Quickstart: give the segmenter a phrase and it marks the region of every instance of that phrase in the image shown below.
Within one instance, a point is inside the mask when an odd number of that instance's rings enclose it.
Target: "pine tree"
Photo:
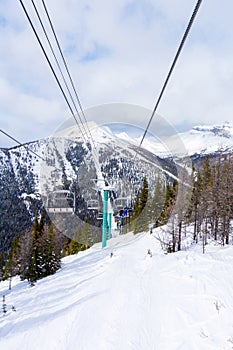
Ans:
[[[220,154],[217,161],[210,163],[210,158],[207,156],[202,166],[200,166],[194,180],[194,184],[191,205],[193,209],[192,217],[194,222],[194,239],[197,243],[198,237],[202,237],[203,248],[203,252],[205,252],[205,247],[207,243],[207,239],[212,236],[214,240],[219,240],[222,245],[229,244],[229,233],[231,229],[233,189],[232,172],[233,163],[231,156],[226,157]]]
[[[139,204],[139,191],[136,195],[134,203],[133,212],[133,214],[131,220],[130,226],[130,230],[135,231],[136,221],[136,220],[140,213]]]
[[[158,218],[160,217],[165,201],[165,191],[164,191],[160,176],[159,174],[155,188],[153,197],[151,202],[150,209],[150,222],[154,223],[156,227],[157,225],[158,227]]]
[[[43,240],[42,258],[43,262],[43,271],[42,278],[53,274],[60,268],[61,264],[61,257],[60,246],[58,241],[54,233],[52,221],[49,226],[44,232],[42,236]]]
[[[43,278],[49,275],[53,274],[60,268],[61,264],[61,252],[59,238],[55,235],[52,223],[50,223],[49,227],[45,225],[44,221],[44,217],[42,214],[40,222],[38,221],[37,216],[34,223],[31,241],[31,247],[30,251],[28,255],[28,272],[26,275],[26,277],[32,286],[39,279]]]
[[[210,162],[210,158],[211,157],[207,156],[204,162],[204,164],[201,171],[202,189],[200,207],[200,212],[199,216],[201,217],[201,232],[202,238],[203,254],[205,250],[205,246],[207,243],[208,227],[208,223],[211,221],[209,219],[212,214],[211,215],[212,209],[212,199],[213,191],[212,193],[213,183],[213,173],[211,169]]]
[[[139,202],[140,212],[142,212],[142,211],[145,207],[147,203],[148,197],[148,182],[146,177],[145,175],[143,182],[143,184],[142,189],[140,193]]]
[[[167,223],[169,218],[172,211],[173,206],[176,198],[177,188],[178,188],[178,184],[176,180],[174,180],[172,184],[172,188],[171,186],[167,181],[165,191],[165,197],[164,206],[162,211],[157,221],[157,226],[159,226],[163,225]]]
[[[44,215],[42,212],[41,219],[39,222],[37,217],[36,215],[35,221],[33,226],[32,239],[32,249],[31,253],[29,257],[29,269],[28,280],[33,284],[35,283],[37,279],[43,278],[45,274],[43,264],[43,236],[42,238],[44,231]]]
[[[42,209],[41,214],[40,221],[38,223],[38,231],[40,235],[43,231],[45,226],[45,213],[44,209]]]
[[[91,231],[90,222],[89,224],[88,218],[85,217],[84,222],[83,228],[81,236],[81,242],[83,246],[84,250],[89,248],[93,243],[93,239]]]
[[[201,201],[202,203],[201,195],[203,186],[201,174],[199,170],[195,172],[193,172],[193,187],[191,199],[190,208],[191,216],[194,223],[193,241],[197,243],[198,242],[198,238],[200,231],[201,223],[202,219],[201,216],[202,214],[200,209],[201,207]]]
[[[230,174],[231,164],[230,159],[225,156],[223,162],[221,169],[222,169],[221,183],[221,187],[219,193],[220,214],[221,218],[221,225],[219,228],[221,241],[222,245],[227,244],[229,244],[229,236],[230,228],[231,216],[232,196],[232,192],[233,192],[231,187],[232,179],[232,174]]]
[[[3,277],[4,280],[9,278],[11,282],[11,278],[19,273],[18,257],[19,255],[19,238],[16,238],[12,241],[10,250],[7,256],[7,259],[4,270]],[[11,283],[9,284],[9,288],[10,290]]]
[[[132,220],[136,219],[140,213],[139,202],[139,191],[136,195],[136,196],[133,209],[133,213]]]
[[[212,223],[212,232],[214,240],[217,241],[219,229],[220,221],[221,209],[220,200],[221,202],[220,195],[221,187],[220,189],[221,175],[221,157],[218,157],[217,163],[213,165],[213,186],[212,191],[213,195],[212,216],[211,225]]]
[[[62,246],[61,253],[61,257],[65,257],[69,255],[70,255],[70,245],[72,241],[71,239],[65,236],[64,238],[63,236]]]
[[[70,242],[68,248],[68,254],[71,255],[76,254],[80,251],[82,250],[82,244],[80,243],[81,235],[81,227],[78,227],[74,235],[72,240]]]
[[[135,219],[134,229],[134,233],[137,233],[148,230],[149,224],[149,217],[148,198],[149,194],[148,187],[148,182],[145,175],[143,182],[142,188],[139,194],[137,207],[136,208],[136,212],[137,216]]]
[[[29,275],[29,267],[31,262],[31,258],[33,251],[33,247],[32,232],[29,230],[28,230],[24,233],[25,234],[21,236],[19,246],[20,244],[19,255],[19,272],[21,280],[23,280],[28,279]]]
[[[42,219],[42,223],[39,222],[37,217],[36,217],[33,228],[32,241],[32,254],[30,258],[29,277],[29,281],[34,283],[40,277],[41,273],[41,263],[40,248],[39,244],[40,242],[39,240],[41,236],[41,230],[43,227],[43,217]]]
[[[34,250],[30,260],[29,267],[28,281],[30,282],[31,286],[34,286],[35,283],[38,279],[39,278],[38,274],[37,265],[37,260],[36,253]]]
[[[40,225],[38,219],[38,217],[36,214],[35,220],[33,226],[33,231],[32,229],[33,233],[33,238],[35,242],[39,237],[40,227]]]

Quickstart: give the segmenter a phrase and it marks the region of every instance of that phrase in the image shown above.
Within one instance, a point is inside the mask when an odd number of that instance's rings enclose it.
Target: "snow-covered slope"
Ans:
[[[233,152],[233,125],[226,123],[221,125],[204,125],[196,126],[191,129],[181,133],[176,133],[170,136],[170,140],[165,137],[160,139],[150,136],[145,138],[143,143],[143,147],[161,157],[166,157],[170,155],[176,156],[177,151],[176,147],[178,138],[183,144],[183,156],[186,150],[189,156],[196,154],[204,155],[207,154],[212,154],[219,151],[228,152]],[[125,131],[121,133],[117,134],[117,137],[128,141],[137,145],[140,143],[140,138],[136,139],[131,139]],[[170,149],[165,146],[164,139],[170,145]]]
[[[0,282],[0,295],[5,297],[7,308],[6,314],[0,313],[0,348],[10,350],[75,350],[182,350],[233,349],[233,301],[232,297],[233,287],[232,265],[233,261],[233,247],[217,247],[211,244],[207,246],[207,252],[203,256],[200,245],[175,254],[164,255],[156,238],[157,228],[153,234],[143,233],[136,236],[130,234],[114,238],[109,241],[107,248],[103,249],[97,244],[87,251],[64,259],[62,269],[55,275],[39,281],[34,288],[14,277],[12,291],[8,291],[8,282]],[[152,258],[146,253],[149,248],[152,252]],[[13,305],[17,311],[11,310]],[[113,257],[109,256],[113,251]]]
[[[192,155],[196,153],[201,154],[208,154],[220,151],[233,151],[233,126],[228,123],[220,125],[207,126],[205,125],[193,127],[193,129],[187,132],[179,134],[189,154]]]
[[[141,149],[137,148],[140,143],[139,133],[132,131],[132,126],[125,125],[121,131],[118,126],[116,134],[108,125],[100,126],[91,121],[88,126],[91,131],[94,143],[87,137],[85,143],[76,124],[61,128],[50,138],[28,143],[26,147],[21,146],[8,149],[0,149],[0,217],[4,219],[0,234],[0,252],[3,248],[7,250],[14,235],[20,234],[21,230],[30,228],[36,213],[46,201],[49,192],[59,189],[71,189],[77,194],[76,203],[81,203],[78,210],[83,213],[83,217],[87,216],[85,202],[96,196],[96,192],[93,188],[93,180],[100,171],[114,186],[117,197],[129,197],[140,188],[143,177],[146,175],[150,186],[150,190],[152,194],[160,170],[163,169],[163,178],[170,180],[179,177],[180,168],[173,159],[182,166],[183,157],[189,155],[194,160],[206,154],[214,154],[218,151],[233,152],[233,126],[227,123],[217,126],[201,126],[195,127],[190,131],[180,134],[174,134],[168,138],[154,137],[150,134],[145,138]],[[185,157],[186,169],[191,169],[191,160]],[[14,212],[14,220],[10,213]],[[35,155],[39,153],[40,159]]]
[[[50,138],[29,143],[24,146],[15,147],[10,149],[0,149],[0,216],[4,221],[0,228],[0,251],[9,249],[12,238],[20,234],[22,230],[30,229],[36,214],[47,201],[48,194],[56,190],[70,190],[76,194],[76,212],[82,218],[87,217],[90,222],[95,220],[92,214],[87,209],[87,202],[91,199],[97,199],[98,195],[94,187],[93,181],[100,172],[115,189],[115,194],[119,197],[129,197],[133,199],[136,192],[141,186],[144,176],[146,175],[150,186],[149,190],[152,194],[159,172],[164,169],[162,177],[164,181],[178,176],[178,169],[172,160],[162,160],[153,153],[141,148],[135,162],[136,146],[128,141],[120,139],[105,126],[99,126],[94,123],[89,124],[95,144],[88,138],[84,141],[76,125],[70,126],[64,129],[61,128]]]
[[[178,140],[182,143],[184,148],[182,151],[182,155],[184,155],[186,150],[189,155],[197,154],[207,154],[219,151],[233,151],[233,125],[227,122],[217,125],[203,125],[195,126],[190,130],[180,133],[179,133],[174,130],[169,135],[171,136],[166,136],[166,129],[164,136],[162,131],[160,137],[149,133],[144,140],[142,146],[144,148],[160,157],[167,157],[171,155],[175,156],[177,149],[176,149]],[[109,142],[117,144],[126,147],[137,147],[140,143],[142,135],[136,137],[131,124],[129,128],[127,125],[122,124],[122,130],[120,133],[118,128],[116,133],[111,128],[111,123],[108,128],[105,124],[105,126],[98,126],[93,122],[89,123],[89,127],[94,137],[93,137],[97,144]],[[58,132],[58,136],[75,137],[73,136],[81,135],[76,126],[73,126]]]

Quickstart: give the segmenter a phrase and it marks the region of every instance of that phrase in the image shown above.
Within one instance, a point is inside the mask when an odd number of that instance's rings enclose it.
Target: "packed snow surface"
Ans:
[[[0,282],[0,296],[5,295],[7,314],[0,313],[0,349],[13,350],[120,350],[204,350],[213,349],[220,350],[233,348],[233,246],[224,247],[208,244],[204,255],[200,245],[193,245],[189,249],[173,254],[164,254],[156,237],[159,229],[155,229],[154,234],[144,233],[136,235],[130,234],[119,236],[110,240],[106,248],[102,249],[99,243],[90,249],[77,255],[64,258],[62,268],[58,273],[39,281],[32,287],[15,277],[12,282],[12,289],[8,290],[8,281]],[[147,253],[149,248],[153,254],[151,258]],[[13,305],[17,311],[11,310]]]

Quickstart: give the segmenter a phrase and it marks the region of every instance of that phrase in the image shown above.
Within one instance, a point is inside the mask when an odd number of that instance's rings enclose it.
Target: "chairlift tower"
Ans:
[[[112,186],[106,185],[106,184],[105,180],[98,180],[97,178],[96,183],[96,190],[101,191],[103,191],[103,209],[102,228],[102,247],[103,249],[106,245],[106,241],[111,238],[111,229],[112,213],[110,212],[108,212],[108,202],[109,194],[108,196],[109,191],[113,191],[115,188]]]

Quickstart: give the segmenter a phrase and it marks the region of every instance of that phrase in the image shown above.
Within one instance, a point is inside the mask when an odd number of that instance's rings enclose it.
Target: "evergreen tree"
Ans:
[[[82,244],[80,242],[81,236],[81,232],[82,230],[80,226],[76,229],[75,235],[74,233],[73,239],[70,242],[68,248],[68,254],[71,255],[76,254],[80,251],[82,250]]]
[[[233,172],[232,170],[233,164],[231,156],[226,157],[220,154],[217,160],[210,162],[210,158],[208,155],[203,164],[199,166],[199,168],[195,174],[193,190],[191,202],[192,212],[192,217],[194,224],[194,241],[198,242],[198,237],[202,238],[203,246],[203,252],[204,252],[208,237],[213,237],[214,240],[219,240],[222,245],[229,244],[232,215],[232,201],[233,185],[232,178]]]
[[[149,217],[148,198],[149,194],[148,187],[148,182],[146,178],[144,176],[142,188],[137,199],[138,201],[136,209],[135,207],[137,216],[136,215],[134,226],[134,233],[137,233],[148,230],[149,224]]]
[[[162,212],[165,201],[165,192],[163,188],[163,184],[162,184],[160,176],[158,176],[158,177],[155,188],[153,197],[151,202],[150,211],[150,221],[156,225],[154,226],[158,226],[158,220]]]
[[[60,243],[54,232],[52,223],[50,223],[49,227],[45,226],[44,219],[44,214],[42,213],[40,221],[36,218],[34,223],[31,241],[31,247],[28,258],[28,272],[25,277],[33,284],[39,279],[43,278],[49,275],[53,274],[60,268],[61,264],[61,256]]]
[[[85,217],[84,222],[83,228],[81,236],[81,242],[83,246],[84,250],[89,248],[93,243],[93,237],[91,231],[90,222],[89,224],[88,218]]]
[[[212,190],[213,196],[212,217],[211,223],[212,227],[212,233],[215,241],[217,241],[219,229],[221,212],[221,207],[220,203],[221,199],[220,191],[221,191],[220,185],[221,179],[221,166],[222,166],[220,157],[218,157],[218,160],[216,164],[214,164],[213,169],[213,186]]]
[[[10,250],[7,256],[7,258],[4,270],[3,277],[4,280],[9,278],[11,281],[11,278],[19,273],[18,257],[19,255],[19,238],[17,238],[12,241]]]
[[[172,187],[167,181],[165,191],[165,197],[164,206],[162,211],[157,221],[157,225],[155,226],[160,226],[165,224],[167,223],[172,211],[172,209],[174,205],[176,197],[178,185],[178,183],[175,179],[172,184]]]
[[[134,203],[133,212],[132,220],[133,220],[138,217],[139,213],[140,215],[139,202],[139,191],[136,195]]]
[[[221,221],[220,219],[221,224],[219,227],[219,232],[222,245],[227,244],[229,244],[229,240],[230,224],[232,217],[231,213],[232,201],[232,182],[231,163],[230,158],[225,156],[222,162],[221,173],[222,171],[221,182],[219,192],[219,199],[220,213]]]
[[[190,205],[191,217],[194,223],[194,226],[193,239],[197,244],[198,240],[198,237],[200,232],[201,224],[202,219],[201,218],[202,213],[200,209],[201,207],[201,194],[203,186],[202,179],[200,172],[201,171],[195,171],[197,172],[193,172],[193,187]]]
[[[139,200],[139,204],[140,212],[144,211],[143,210],[146,206],[148,198],[148,193],[149,195],[148,188],[148,182],[146,177],[145,175],[143,182],[142,191],[141,189]]]
[[[29,268],[33,251],[32,232],[28,230],[24,233],[25,234],[21,236],[19,244],[20,248],[19,249],[19,272],[21,280],[23,280],[28,279],[29,275]]]
[[[43,240],[42,258],[43,264],[42,263],[43,268],[42,270],[43,272],[41,276],[42,278],[53,274],[60,268],[61,264],[61,258],[60,245],[55,235],[52,222],[51,222],[49,226],[44,232],[42,236]]]
[[[38,231],[39,235],[43,232],[45,224],[45,213],[44,209],[42,209],[41,214],[40,220],[37,224],[38,226]]]
[[[63,236],[62,246],[61,253],[61,257],[64,257],[69,255],[73,253],[70,253],[70,245],[72,241],[71,239],[65,236],[64,238]]]
[[[39,277],[37,267],[37,259],[35,250],[34,250],[30,260],[29,267],[28,281],[30,282],[31,286],[34,286],[35,282],[37,281]]]
[[[30,257],[29,277],[29,281],[34,283],[42,274],[41,257],[40,253],[41,253],[40,239],[42,232],[43,226],[44,228],[43,216],[41,222],[39,222],[37,217],[36,217],[33,228],[32,239],[32,253]]]
[[[133,208],[133,214],[131,218],[130,226],[130,230],[135,231],[136,219],[139,215],[140,214],[139,207],[139,191],[136,195]]]

